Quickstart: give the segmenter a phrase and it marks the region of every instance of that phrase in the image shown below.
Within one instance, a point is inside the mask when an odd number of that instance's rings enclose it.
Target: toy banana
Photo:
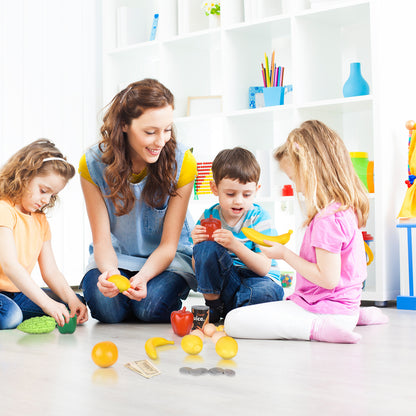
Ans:
[[[365,251],[368,257],[367,265],[370,265],[372,262],[374,258],[374,255],[371,249],[368,244],[364,241],[364,243]]]
[[[152,359],[157,359],[158,357],[156,350],[156,347],[169,344],[174,344],[174,341],[170,341],[164,338],[160,337],[152,337],[147,340],[145,344],[145,350],[148,356]]]
[[[271,236],[263,234],[251,228],[243,227],[241,230],[245,236],[255,243],[259,245],[270,247],[270,245],[264,243],[264,240],[275,242],[282,244],[286,244],[290,239],[290,237],[294,230],[290,230],[286,233],[278,236]]]

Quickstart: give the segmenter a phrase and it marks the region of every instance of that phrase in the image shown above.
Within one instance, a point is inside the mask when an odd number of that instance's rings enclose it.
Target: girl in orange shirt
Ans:
[[[23,148],[10,158],[0,171],[0,329],[10,329],[15,327],[24,319],[36,316],[49,315],[61,326],[69,322],[69,318],[76,314],[78,324],[87,321],[88,315],[86,306],[70,287],[62,274],[57,267],[52,249],[50,229],[44,211],[53,207],[58,194],[75,174],[75,169],[63,156],[53,143],[45,139],[39,139]],[[42,278],[50,289],[42,290],[29,275],[38,261]]]

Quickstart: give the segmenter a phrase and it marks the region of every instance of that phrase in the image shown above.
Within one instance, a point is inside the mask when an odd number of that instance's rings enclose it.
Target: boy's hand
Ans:
[[[228,230],[221,228],[222,229],[215,230],[213,234],[213,237],[214,241],[221,245],[229,250],[234,252],[233,248],[234,244],[238,241],[234,236],[232,232]]]
[[[209,236],[208,235],[206,232],[206,228],[205,227],[200,225],[196,225],[193,230],[192,229],[191,235],[194,245],[203,241],[207,240]]]

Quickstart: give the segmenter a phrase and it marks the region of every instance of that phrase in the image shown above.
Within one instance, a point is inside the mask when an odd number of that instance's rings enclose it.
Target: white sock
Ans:
[[[330,319],[320,318],[316,318],[313,323],[310,336],[310,340],[321,341],[325,342],[338,343],[357,343],[361,339],[361,335],[345,329],[338,326]]]
[[[359,317],[357,325],[361,326],[366,325],[372,325],[383,324],[388,323],[389,319],[379,308],[373,306],[373,307],[360,307]]]

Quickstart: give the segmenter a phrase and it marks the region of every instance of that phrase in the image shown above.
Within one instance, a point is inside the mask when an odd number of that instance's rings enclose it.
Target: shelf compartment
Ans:
[[[153,78],[160,79],[162,74],[160,70],[161,50],[161,42],[152,43],[148,42],[126,48],[114,50],[110,53],[104,55],[103,60],[103,75],[105,79],[112,79],[112,84],[104,84],[103,95],[103,102],[108,103],[114,96],[114,95],[131,83],[146,78]]]
[[[369,96],[361,98],[357,97],[345,99],[331,100],[326,100],[298,107],[299,123],[307,120],[314,119],[320,120],[338,133],[350,152],[357,151],[367,152],[369,156],[369,160],[374,160],[374,144],[373,140],[374,134],[373,99]]]
[[[188,97],[215,96],[222,95],[222,66],[221,37],[219,31],[207,31],[199,34],[196,42],[194,37],[182,37],[178,38],[173,41],[163,43],[163,60],[164,64],[162,70],[163,73],[162,82],[169,86],[175,96],[176,116],[183,117],[187,115]]]
[[[159,14],[159,18],[156,33],[156,40],[164,40],[176,35],[178,31],[177,24],[177,0],[106,0],[103,9],[103,40],[108,50],[127,47],[131,45],[149,41],[153,23],[153,18],[156,13]]]
[[[347,7],[341,7],[323,11],[309,11],[294,17],[294,35],[297,40],[295,47],[297,60],[294,64],[297,82],[294,86],[294,93],[297,105],[313,101],[341,98],[343,86],[349,75],[351,62],[361,62],[362,73],[372,92],[371,54],[370,7],[368,1]]]
[[[250,86],[263,86],[263,81],[261,71],[261,65],[265,60],[265,52],[270,60],[274,49],[276,53],[275,60],[277,64],[285,67],[285,77],[284,84],[290,84],[291,78],[292,45],[291,36],[291,19],[286,17],[278,17],[266,22],[240,26],[224,30],[224,49],[228,51],[224,58],[224,85],[227,99],[224,103],[224,108],[226,112],[248,109],[248,91]],[[291,96],[292,92],[284,98]]]
[[[222,143],[223,131],[223,117],[212,115],[208,117],[192,117],[188,118],[184,117],[175,119],[175,126],[177,134],[177,140],[193,149],[193,153],[198,163],[199,162],[211,162],[219,151],[224,148],[224,144]]]

